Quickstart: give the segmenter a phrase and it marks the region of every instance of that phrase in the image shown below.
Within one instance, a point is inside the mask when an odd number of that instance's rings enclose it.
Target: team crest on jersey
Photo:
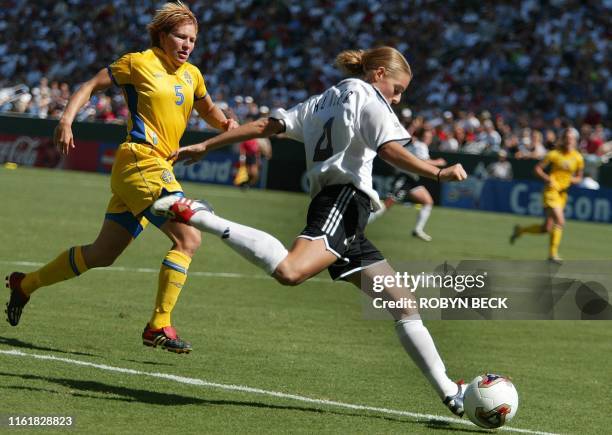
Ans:
[[[164,169],[161,175],[161,180],[168,184],[174,181],[174,177],[172,173],[172,172],[167,169]]]
[[[192,79],[190,75],[186,70],[183,75],[184,80],[190,85],[193,86]]]

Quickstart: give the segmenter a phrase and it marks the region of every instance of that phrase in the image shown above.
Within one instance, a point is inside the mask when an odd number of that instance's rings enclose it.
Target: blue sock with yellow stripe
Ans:
[[[171,326],[171,313],[175,305],[182,288],[187,278],[187,271],[191,262],[191,258],[187,255],[179,251],[170,250],[162,262],[159,275],[159,283],[155,309],[148,326],[153,329],[159,329],[167,326]]]
[[[74,277],[86,272],[88,268],[84,260],[81,246],[77,246],[63,252],[56,258],[36,271],[26,274],[21,284],[21,290],[29,296],[36,290],[41,287],[48,286]]]

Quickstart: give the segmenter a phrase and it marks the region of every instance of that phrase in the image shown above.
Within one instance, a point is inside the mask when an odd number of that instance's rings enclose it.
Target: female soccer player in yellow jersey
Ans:
[[[148,208],[157,199],[169,193],[182,193],[181,185],[175,179],[172,166],[166,159],[179,148],[179,141],[185,129],[193,107],[212,126],[223,131],[237,127],[237,122],[228,119],[213,102],[207,92],[201,71],[187,61],[194,48],[198,27],[197,19],[184,3],[167,3],[158,11],[148,26],[152,47],[145,51],[126,54],[85,82],[71,98],[55,130],[54,141],[64,155],[75,147],[71,125],[77,113],[86,103],[94,92],[108,88],[113,85],[121,87],[130,112],[127,139],[117,149],[111,176],[111,197],[99,235],[92,244],[72,247],[38,270],[25,274],[16,271],[6,278],[11,294],[7,308],[8,322],[14,326],[18,325],[23,308],[35,290],[79,275],[92,268],[110,266],[150,221],[172,240],[172,248],[163,258],[159,276],[158,291],[153,314],[143,333],[143,344],[179,353],[191,352],[191,345],[178,337],[171,323],[170,315],[185,282],[190,261],[201,242],[200,232],[193,227],[153,216]]]
[[[516,225],[510,239],[512,244],[522,235],[527,233],[536,234],[550,233],[549,252],[549,260],[558,263],[562,261],[558,254],[558,250],[563,232],[565,221],[563,212],[567,201],[567,191],[571,185],[579,183],[583,176],[584,161],[582,155],[575,149],[578,141],[578,131],[570,126],[563,131],[557,149],[550,151],[541,162],[536,165],[535,170],[536,175],[546,183],[543,193],[543,203],[545,210],[545,220],[543,224],[535,224],[523,227]],[[550,172],[546,172],[547,166],[550,166]]]

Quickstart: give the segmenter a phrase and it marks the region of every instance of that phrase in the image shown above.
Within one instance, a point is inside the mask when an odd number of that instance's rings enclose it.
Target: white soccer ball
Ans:
[[[498,428],[502,426],[513,418],[518,408],[519,399],[517,390],[509,378],[494,374],[486,374],[478,376],[472,380],[465,391],[464,400],[464,411],[468,418],[475,424],[484,428]]]

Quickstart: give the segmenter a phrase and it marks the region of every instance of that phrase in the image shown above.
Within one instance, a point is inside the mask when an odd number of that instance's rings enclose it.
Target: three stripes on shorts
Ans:
[[[332,237],[338,228],[344,213],[355,193],[354,189],[348,186],[344,186],[340,192],[337,199],[334,203],[328,216],[321,230]]]

